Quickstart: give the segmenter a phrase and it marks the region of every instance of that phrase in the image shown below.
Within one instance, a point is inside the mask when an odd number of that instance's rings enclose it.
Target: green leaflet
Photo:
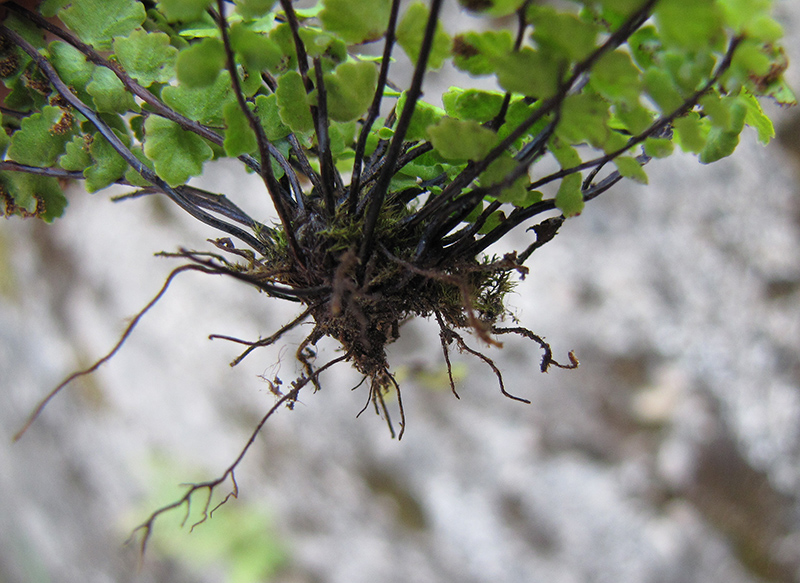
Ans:
[[[656,21],[663,40],[668,43],[690,50],[703,50],[718,43],[724,36],[720,11],[718,5],[715,0],[660,0],[655,8]]]
[[[185,131],[172,121],[151,114],[145,122],[146,139],[144,145],[144,152],[148,159],[153,160],[156,173],[171,186],[177,186],[185,183],[191,177],[202,173],[203,164],[213,156],[213,150],[203,139],[193,133]]]
[[[587,93],[566,96],[562,110],[561,119],[556,129],[556,134],[563,140],[571,144],[578,144],[586,142],[596,147],[602,147],[608,136],[608,124],[610,117],[608,104],[600,97]]]
[[[256,97],[256,108],[255,112],[260,121],[268,140],[275,141],[285,137],[291,133],[291,129],[283,123],[280,117],[277,97],[274,93],[269,95],[260,95]]]
[[[489,129],[484,128],[477,122],[470,120],[461,121],[446,116],[437,124],[428,128],[427,133],[435,149],[443,158],[456,161],[473,160],[480,160],[488,153],[497,141],[497,135]]]
[[[407,9],[397,27],[396,34],[397,42],[409,57],[413,64],[417,63],[427,21],[430,13],[426,5],[421,2],[414,2]],[[428,62],[428,68],[432,70],[439,69],[450,55],[451,39],[441,26],[441,21],[438,21]]]
[[[158,0],[158,7],[170,23],[179,21],[188,22],[192,22],[200,19],[203,15],[207,7],[211,4],[212,0]]]
[[[143,3],[133,0],[71,0],[67,8],[61,10],[58,17],[85,42],[100,50],[106,51],[111,49],[113,38],[119,36],[127,36],[145,21],[145,11]]]
[[[442,97],[445,110],[450,117],[467,120],[472,120],[482,123],[492,120],[499,112],[505,95],[496,91],[489,91],[474,89],[464,89],[457,87],[451,87]]]
[[[744,91],[738,97],[738,102],[744,105],[746,109],[745,123],[757,130],[759,141],[766,145],[775,135],[775,130],[771,120],[767,117],[756,98],[750,92]]]
[[[235,0],[236,8],[237,12],[245,19],[255,19],[265,15],[270,11],[274,3],[274,0]]]
[[[58,73],[62,81],[75,90],[77,96],[84,102],[91,102],[92,98],[86,91],[86,87],[90,82],[96,66],[88,61],[84,55],[77,49],[62,41],[53,41],[48,48],[51,63]]]
[[[109,142],[100,133],[95,133],[89,151],[93,164],[84,170],[85,184],[86,190],[91,193],[103,189],[123,177],[128,167],[128,163],[120,156]],[[124,143],[129,141],[127,136],[116,130],[112,130]]]
[[[559,12],[548,6],[531,5],[527,12],[527,19],[534,27],[532,37],[536,42],[537,46],[558,58],[570,61],[579,61],[585,58],[595,49],[598,30],[597,26],[594,22],[582,20],[573,14]]]
[[[122,114],[131,111],[138,112],[140,109],[133,97],[113,71],[104,67],[96,67],[90,83],[86,87],[87,92],[92,96],[96,111],[101,112]]]
[[[322,0],[323,10],[319,13],[319,17],[325,29],[336,34],[348,43],[356,44],[366,41],[379,39],[385,32],[389,17],[391,4],[391,0]]]
[[[641,77],[642,73],[633,63],[629,54],[624,51],[617,50],[604,55],[592,69],[590,80],[591,86],[602,96],[612,101],[623,101],[630,104],[638,103],[642,84]]]
[[[188,88],[203,88],[213,85],[225,66],[226,58],[225,51],[222,41],[216,38],[206,38],[198,43],[190,45],[179,52],[176,63],[176,71],[179,82]]]
[[[16,205],[28,212],[34,214],[48,223],[63,215],[68,202],[56,178],[20,172],[0,172],[0,185],[10,196]]]
[[[579,215],[582,211],[585,205],[581,189],[581,176],[578,172],[564,177],[561,182],[555,198],[555,202],[556,206],[562,213],[567,218]]]
[[[225,107],[223,111],[226,126],[224,142],[224,148],[227,155],[231,157],[236,157],[242,154],[254,152],[258,146],[256,136],[246,116],[237,102],[230,102]]]
[[[701,152],[705,146],[710,124],[705,123],[696,112],[691,112],[686,115],[676,119],[674,122],[676,141],[683,151],[697,153]]]
[[[500,202],[513,204],[517,206],[523,207],[539,200],[540,193],[528,191],[527,186],[531,183],[526,172],[509,186],[501,190],[495,197]],[[504,152],[479,176],[481,186],[488,188],[503,181],[508,175],[513,170],[518,166],[518,162],[508,153]]]
[[[225,104],[236,99],[232,93],[230,78],[224,75],[219,75],[213,85],[202,88],[191,88],[183,86],[171,86],[163,88],[161,96],[165,103],[180,113],[191,119],[207,125],[217,126],[223,124],[223,115],[222,110]]]
[[[294,71],[290,71],[278,78],[278,86],[276,92],[280,118],[293,132],[307,133],[313,130],[313,119],[310,112],[310,106],[301,75]]]
[[[266,69],[273,71],[280,65],[283,58],[283,54],[279,45],[269,37],[252,30],[243,23],[235,23],[230,30],[230,37],[232,46],[237,55],[241,58],[247,68],[254,71],[260,71]]]
[[[58,160],[58,165],[65,170],[74,171],[83,171],[92,164],[92,159],[89,150],[87,140],[82,134],[74,137],[66,145],[64,154]]]
[[[664,114],[669,114],[678,109],[683,104],[683,99],[675,86],[673,81],[668,72],[659,68],[653,67],[645,70],[644,79],[645,87],[647,92],[650,97]]]
[[[170,45],[170,39],[167,34],[158,32],[150,33],[138,29],[126,37],[119,37],[114,40],[113,45],[117,58],[127,73],[144,87],[148,87],[155,83],[167,83],[175,76],[175,65],[178,49]]]
[[[524,47],[518,52],[514,52],[494,59],[498,82],[505,90],[540,99],[546,98],[554,94],[558,87],[562,70],[561,64],[543,52]]]
[[[324,79],[327,94],[328,112],[331,119],[335,121],[346,122],[354,120],[365,114],[372,101],[377,84],[378,71],[373,63],[349,61],[338,66],[333,74],[325,74]]]
[[[452,44],[453,62],[457,68],[476,76],[491,74],[495,72],[494,60],[512,52],[514,41],[513,37],[509,31],[494,31],[490,30],[482,32],[469,31],[455,36]]]
[[[20,129],[13,134],[8,152],[8,158],[19,163],[39,167],[49,167],[54,166],[58,157],[64,152],[66,144],[72,139],[73,133],[70,126],[61,129],[62,118],[69,114],[57,107],[51,106],[45,106],[41,112],[32,115],[22,120]]]
[[[665,158],[672,154],[674,150],[674,144],[671,140],[664,138],[647,138],[644,143],[644,150],[645,154],[654,158]]]
[[[621,176],[631,179],[641,184],[648,184],[648,178],[644,170],[635,157],[629,156],[618,156],[613,161]]]

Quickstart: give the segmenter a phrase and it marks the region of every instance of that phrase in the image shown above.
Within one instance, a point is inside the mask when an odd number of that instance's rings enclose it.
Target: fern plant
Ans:
[[[0,74],[7,88],[2,108],[0,191],[4,214],[53,221],[66,211],[65,182],[80,180],[91,193],[116,184],[131,187],[124,199],[163,195],[217,234],[213,249],[170,252],[185,262],[171,273],[160,293],[133,321],[112,351],[88,369],[73,374],[43,399],[21,434],[53,396],[77,376],[91,372],[115,354],[146,311],[160,298],[176,275],[189,269],[236,278],[273,298],[298,304],[298,316],[268,337],[253,341],[225,337],[247,348],[232,364],[308,320],[314,325],[295,353],[303,371],[286,389],[273,379],[278,402],[264,417],[241,454],[219,479],[191,486],[183,499],[156,512],[143,525],[145,542],[156,517],[164,510],[187,503],[196,490],[213,490],[233,474],[261,426],[279,406],[292,404],[306,385],[319,389],[321,371],[347,360],[368,380],[369,398],[395,435],[384,396],[391,390],[398,395],[400,437],[405,427],[400,392],[384,350],[410,317],[435,318],[448,371],[452,348],[476,356],[494,370],[502,392],[512,399],[493,360],[466,342],[465,331],[489,346],[510,333],[535,341],[542,351],[541,369],[578,366],[574,355],[559,363],[542,337],[519,325],[505,325],[504,299],[533,253],[554,238],[561,224],[624,178],[646,183],[645,165],[678,149],[696,154],[704,165],[732,154],[746,125],[766,144],[775,133],[757,98],[767,95],[786,105],[795,101],[781,77],[788,64],[780,47],[781,27],[770,17],[770,0],[581,0],[561,9],[529,0],[460,0],[461,7],[492,24],[484,30],[450,31],[441,18],[444,1],[322,0],[310,8],[295,8],[290,0],[45,0],[35,12],[9,1],[0,28]],[[275,211],[274,217],[253,217],[226,193],[211,193],[189,184],[211,159],[237,158],[243,171],[258,174]],[[422,99],[426,73],[449,63],[473,77],[493,79],[499,90],[453,87],[442,95],[442,108]],[[487,249],[517,228],[533,232],[527,245],[501,257],[486,255]],[[343,347],[339,356],[318,366],[311,349],[323,337],[333,337]],[[414,68],[407,88],[391,83],[395,52],[403,51]]]

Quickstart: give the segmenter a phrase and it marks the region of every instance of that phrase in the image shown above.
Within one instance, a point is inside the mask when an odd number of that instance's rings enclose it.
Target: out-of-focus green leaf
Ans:
[[[572,144],[577,144],[586,142],[596,147],[601,147],[608,136],[608,124],[610,117],[608,103],[598,96],[586,93],[569,95],[564,101],[560,121],[556,129],[556,134],[563,140]]]
[[[437,124],[428,128],[428,135],[437,153],[449,160],[479,160],[485,156],[496,143],[497,137],[495,133],[483,127],[477,122],[470,120],[461,120],[445,117]]]
[[[536,41],[537,46],[549,53],[570,61],[580,61],[589,55],[595,48],[598,30],[595,23],[579,19],[576,15],[559,11],[552,7],[533,4],[528,8],[527,19],[535,27],[531,37]]]
[[[211,4],[212,0],[158,0],[158,7],[165,16],[169,22],[192,22],[200,19],[209,5]]]
[[[347,61],[338,66],[333,74],[324,75],[325,86],[327,91],[328,109],[329,117],[335,121],[346,122],[354,120],[365,114],[372,101],[377,84],[378,72],[373,63],[365,62]]]
[[[702,50],[714,45],[724,37],[721,14],[717,2],[713,0],[660,0],[655,7],[656,22],[662,37],[667,43],[673,44],[689,50]]]
[[[457,87],[451,87],[442,97],[445,110],[450,117],[459,119],[472,120],[482,123],[492,120],[499,112],[504,98],[502,93],[495,91],[489,91],[474,89],[464,89]]]
[[[127,36],[145,21],[145,9],[143,4],[135,0],[71,0],[66,8],[59,12],[60,19],[84,41],[99,50],[111,50],[114,37],[121,36]]]
[[[113,45],[117,58],[127,73],[144,87],[148,87],[154,83],[165,83],[172,79],[175,73],[175,65],[178,49],[170,45],[170,39],[167,34],[159,32],[148,33],[141,29],[133,31],[128,37],[119,37],[114,40]]]
[[[591,86],[602,96],[612,101],[624,101],[630,104],[637,104],[641,90],[641,72],[633,63],[629,54],[624,51],[618,50],[605,54],[592,69],[590,80]]]
[[[254,71],[260,71],[266,69],[273,70],[278,67],[283,57],[280,46],[273,40],[267,36],[258,33],[248,28],[242,23],[236,23],[231,27],[230,32],[231,45],[235,51],[242,59],[247,68]]]
[[[556,206],[562,213],[567,218],[579,215],[582,211],[585,205],[581,189],[581,176],[578,172],[564,177],[561,182],[555,198],[555,202]]]
[[[246,116],[237,102],[230,102],[225,107],[223,111],[226,127],[223,147],[227,155],[231,157],[236,157],[242,154],[254,152],[258,146],[256,136],[252,129]]]
[[[494,196],[498,201],[511,204],[522,207],[527,206],[533,202],[532,198],[538,198],[538,195],[533,195],[528,191],[527,186],[531,183],[526,172],[509,186],[502,190]],[[483,187],[487,188],[500,183],[520,164],[509,154],[505,152],[493,162],[489,166],[479,177],[480,182]]]
[[[767,144],[775,135],[775,130],[771,121],[765,114],[758,101],[751,93],[744,91],[738,96],[739,103],[743,104],[746,108],[746,112],[745,123],[757,130],[758,138],[763,144]]]
[[[618,156],[613,161],[621,176],[631,179],[642,184],[648,184],[648,178],[645,171],[635,157],[629,156]]]
[[[555,93],[558,87],[562,70],[561,64],[542,52],[525,47],[521,50],[494,59],[498,82],[505,90],[540,99],[547,98]]]
[[[644,143],[644,153],[654,158],[662,158],[667,157],[673,153],[674,149],[674,144],[671,140],[664,138],[647,138]]]
[[[151,115],[145,122],[146,140],[144,144],[144,152],[147,157],[154,162],[155,172],[171,186],[177,186],[185,183],[191,177],[201,174],[204,163],[212,157],[213,151],[209,145],[201,138],[195,134],[184,130],[171,120]]]
[[[647,93],[663,113],[669,114],[678,109],[683,104],[683,99],[674,84],[672,79],[668,73],[662,69],[654,67],[647,70],[644,75],[644,80]]]
[[[189,88],[203,88],[213,85],[217,78],[225,67],[225,50],[221,40],[214,38],[207,38],[180,51],[177,57],[176,67],[177,77],[181,84]]]
[[[245,19],[256,19],[268,14],[273,5],[275,0],[235,0],[236,8],[237,12]]]
[[[494,31],[490,30],[482,32],[470,31],[455,36],[452,44],[453,62],[457,68],[476,76],[491,74],[495,72],[494,60],[511,53],[514,45],[514,39],[509,31]]]
[[[676,140],[681,149],[688,152],[699,153],[705,146],[709,128],[703,122],[703,121],[696,112],[691,112],[686,115],[678,118],[674,122]]]
[[[409,57],[415,65],[418,59],[427,21],[430,13],[426,5],[421,2],[413,2],[406,10],[397,27],[396,34],[397,41]],[[428,68],[432,70],[439,69],[450,55],[451,39],[439,22],[434,37],[433,44],[428,61]]]
[[[391,0],[323,0],[323,10],[319,13],[319,17],[325,29],[336,34],[349,43],[355,44],[378,39],[385,33],[389,17],[391,4]]]
[[[420,100],[416,103],[412,118],[406,133],[405,139],[409,141],[423,140],[428,138],[427,128],[439,122],[445,115],[444,110]],[[396,106],[396,110],[400,112],[405,108],[406,96],[404,92],[399,99]]]

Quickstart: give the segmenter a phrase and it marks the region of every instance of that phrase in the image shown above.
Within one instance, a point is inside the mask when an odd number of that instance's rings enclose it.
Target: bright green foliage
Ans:
[[[206,9],[211,3],[212,0],[158,0],[159,8],[169,22],[175,22],[179,21],[190,22],[200,19]]]
[[[184,183],[191,177],[202,173],[203,163],[212,158],[213,152],[211,148],[204,140],[193,133],[184,130],[172,121],[155,116],[149,116],[145,122],[146,140],[144,144],[144,153],[148,159],[153,160],[156,173],[171,186],[176,186]]]
[[[469,31],[455,36],[453,43],[453,62],[456,67],[473,75],[488,75],[495,72],[495,60],[511,52],[514,44],[513,36],[507,31],[494,31],[490,30],[482,32]]]
[[[255,134],[245,114],[236,102],[231,102],[224,107],[224,117],[226,124],[224,147],[227,156],[236,157],[242,154],[254,152],[258,146]]]
[[[445,113],[442,109],[422,101],[418,101],[415,107],[413,115],[406,136],[407,139],[413,141],[427,139],[427,129],[437,123],[444,117]],[[404,93],[397,101],[396,110],[401,111],[405,107],[406,96]]]
[[[496,136],[492,131],[484,128],[476,122],[471,120],[460,121],[446,116],[437,124],[428,128],[428,135],[434,147],[443,158],[456,161],[465,160],[478,160],[484,157],[496,142]]]
[[[201,88],[213,85],[225,66],[225,51],[222,42],[215,38],[207,38],[184,49],[178,54],[176,66],[177,77],[181,84],[191,88]]]
[[[614,163],[622,176],[633,180],[642,184],[647,184],[648,180],[647,176],[640,164],[633,156],[620,156],[614,159]]]
[[[283,54],[279,45],[273,40],[268,37],[253,30],[242,23],[236,23],[230,28],[231,45],[249,70],[256,71],[267,69],[272,71],[277,69],[282,60]]]
[[[560,184],[555,199],[555,204],[565,217],[571,217],[579,215],[582,212],[585,205],[581,190],[581,178],[580,174],[572,174],[563,178]]]
[[[546,53],[526,47],[518,52],[513,52],[502,57],[498,57],[494,61],[498,82],[505,90],[542,99],[549,97],[556,92],[562,70],[559,62],[554,60]]]
[[[524,0],[459,0],[460,4],[469,10],[486,14],[495,17],[500,17],[512,14],[524,4]]]
[[[310,112],[308,97],[300,74],[291,70],[279,78],[276,93],[281,121],[294,132],[305,133],[313,130],[313,119]]]
[[[7,154],[9,159],[26,165],[48,167],[54,165],[59,155],[63,153],[67,142],[71,140],[73,134],[68,127],[65,131],[54,130],[65,115],[65,111],[60,108],[46,105],[41,112],[32,115],[22,120],[20,129],[13,134]]]
[[[126,37],[119,37],[114,40],[113,47],[117,58],[128,74],[139,82],[143,87],[148,87],[154,83],[167,83],[175,76],[175,62],[179,50],[170,45],[169,35],[160,32],[148,33],[138,28]]]
[[[47,222],[51,222],[62,215],[67,205],[67,200],[56,178],[16,172],[0,172],[0,191],[4,191],[14,200],[15,204],[22,208],[29,213],[35,214]]]
[[[503,100],[503,94],[499,92],[470,89],[465,90],[458,87],[451,87],[442,97],[445,110],[449,116],[459,119],[472,120],[482,123],[490,121],[500,112]]]
[[[385,32],[389,16],[391,0],[323,0],[324,9],[320,12],[319,17],[326,29],[336,34],[348,43],[355,44],[380,38]]]
[[[96,67],[93,73],[91,81],[86,87],[86,91],[92,96],[97,112],[120,114],[130,111],[138,112],[139,108],[132,95],[125,87],[122,82],[111,70],[104,67]]]
[[[175,110],[191,119],[204,124],[216,126],[222,125],[223,121],[222,109],[227,102],[235,101],[231,88],[230,79],[223,75],[219,75],[213,85],[203,88],[190,88],[183,86],[173,86],[165,87],[162,91],[162,97],[165,103]]]
[[[633,63],[628,52],[618,50],[606,54],[598,62],[593,71],[590,81],[593,88],[603,97],[613,102],[623,101],[634,105],[638,102],[642,84],[641,77],[641,72]]]
[[[145,18],[145,10],[143,4],[134,0],[71,0],[67,8],[60,11],[58,15],[65,24],[82,38],[84,42],[92,45],[99,50],[110,50],[113,38],[119,36],[126,36],[142,24]]]
[[[268,140],[274,141],[285,137],[291,133],[291,129],[282,122],[280,115],[277,97],[274,93],[269,95],[259,95],[256,99],[256,108],[255,112],[261,123]]]
[[[598,30],[596,24],[582,20],[575,14],[557,12],[553,7],[532,5],[527,12],[527,19],[534,27],[532,37],[540,48],[557,59],[562,59],[566,61],[578,61],[588,56],[595,49]]]
[[[105,188],[119,179],[125,174],[128,164],[116,151],[107,140],[97,132],[93,137],[90,149],[90,153],[93,164],[84,170],[87,191],[92,192]],[[125,142],[127,137],[115,130],[114,133]]]
[[[58,165],[65,170],[76,171],[82,171],[92,164],[92,158],[89,152],[89,146],[86,139],[82,136],[75,136],[71,141],[66,144],[64,154],[58,159]]]
[[[417,62],[429,13],[428,8],[421,2],[414,2],[407,9],[397,28],[396,35],[397,41],[415,65]],[[436,31],[432,49],[428,61],[429,69],[439,69],[450,55],[451,39],[439,23]]]
[[[245,19],[255,19],[265,15],[269,12],[274,4],[274,0],[235,0],[237,12]]]
[[[399,124],[409,95],[408,87],[377,87],[392,0],[323,0],[288,17],[276,0],[237,0],[227,14],[230,43],[244,98],[267,138],[296,168],[321,172],[319,129],[327,126],[328,155],[342,174],[340,184],[346,188],[360,138],[364,138],[366,175],[362,196],[372,188],[384,161],[367,158],[382,155],[401,133],[401,158],[386,195],[407,189],[434,200],[458,176],[462,191],[451,193],[452,215],[476,220],[488,203],[528,207],[545,196],[531,187],[552,183],[551,202],[568,217],[582,212],[584,191],[610,172],[646,184],[643,159],[668,157],[678,146],[708,164],[733,152],[746,125],[753,127],[764,144],[775,134],[757,98],[771,95],[784,104],[795,100],[781,76],[788,64],[778,42],[783,30],[771,16],[771,0],[660,0],[640,27],[610,50],[595,51],[642,6],[642,0],[602,0],[556,4],[510,0],[460,0],[475,19],[509,17],[472,30],[445,31],[450,24],[438,16],[426,69],[435,70],[449,63],[470,76],[481,77],[497,90],[453,86],[442,97],[443,108],[417,98],[408,125]],[[48,0],[41,5],[42,14],[58,17],[97,52],[86,54],[63,39],[47,42],[33,20],[12,14],[4,21],[52,63],[59,77],[125,146],[118,152],[88,119],[66,104],[28,55],[18,49],[0,54],[0,74],[10,93],[3,104],[17,115],[4,117],[0,146],[8,160],[36,167],[83,172],[90,191],[118,182],[149,184],[130,167],[139,159],[174,187],[201,173],[205,160],[238,156],[252,167],[264,149],[234,94],[221,31],[208,9],[216,9],[212,0],[159,0],[146,12],[138,0]],[[403,3],[395,32],[396,47],[418,63],[432,4],[426,0]],[[17,194],[11,200],[24,214],[41,212],[37,199]],[[514,216],[507,207],[492,214],[480,230],[484,234]],[[314,66],[321,67],[329,119],[318,122],[320,90]],[[610,162],[590,185],[582,184],[578,166],[588,174],[600,158]],[[555,158],[562,170],[555,175],[536,166],[541,157]],[[486,198],[465,209],[460,205],[476,187]],[[176,122],[175,113],[206,127],[194,132]],[[376,89],[382,93],[381,109],[370,113]],[[5,190],[20,193],[21,185],[45,185],[26,179]],[[363,137],[360,132],[369,113],[375,118]],[[725,56],[736,34],[740,36],[735,53]],[[286,170],[271,159],[277,178]],[[356,206],[361,214],[370,204],[361,199]],[[148,90],[134,88],[129,78]]]
[[[325,75],[324,80],[327,93],[329,115],[332,120],[346,122],[354,120],[362,116],[369,106],[376,87],[378,73],[376,68],[372,63],[348,61],[338,66],[334,73]]]

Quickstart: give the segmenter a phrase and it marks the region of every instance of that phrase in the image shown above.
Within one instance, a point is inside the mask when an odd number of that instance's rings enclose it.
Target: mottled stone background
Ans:
[[[184,246],[200,248],[212,233],[156,199],[110,204],[106,192],[90,195],[72,189],[67,217],[51,226],[11,220],[0,227],[0,582],[265,581],[269,565],[280,582],[585,582],[644,583],[800,581],[800,212],[796,180],[800,155],[800,111],[775,111],[781,138],[764,149],[747,130],[736,156],[708,167],[685,155],[649,165],[650,187],[622,184],[592,203],[529,261],[531,273],[510,299],[521,322],[549,340],[559,357],[574,349],[581,360],[580,370],[539,374],[537,346],[512,338],[490,354],[503,369],[509,390],[534,401],[528,406],[501,397],[491,370],[474,358],[457,357],[460,401],[447,390],[436,325],[409,323],[391,353],[403,385],[408,427],[402,442],[391,440],[384,422],[369,412],[355,420],[368,395],[345,365],[323,377],[323,390],[271,419],[237,474],[241,495],[192,532],[176,527],[180,514],[164,519],[140,569],[134,548],[123,545],[131,529],[157,506],[174,500],[179,482],[216,477],[235,458],[257,420],[275,400],[261,374],[291,379],[297,371],[291,357],[301,332],[279,347],[254,353],[234,370],[227,366],[238,347],[206,338],[211,332],[251,338],[269,334],[292,317],[294,310],[233,281],[193,273],[181,276],[112,362],[60,395],[23,439],[12,447],[10,438],[38,399],[76,367],[86,366],[112,346],[129,318],[153,296],[175,263],[152,253]],[[262,186],[232,166],[209,166],[207,186],[228,194],[256,216],[269,210]],[[800,64],[800,3],[777,1],[791,59]],[[430,79],[429,95],[453,82],[446,72]],[[336,357],[334,344],[321,344],[320,358]],[[800,90],[800,68],[788,74],[792,87]]]

